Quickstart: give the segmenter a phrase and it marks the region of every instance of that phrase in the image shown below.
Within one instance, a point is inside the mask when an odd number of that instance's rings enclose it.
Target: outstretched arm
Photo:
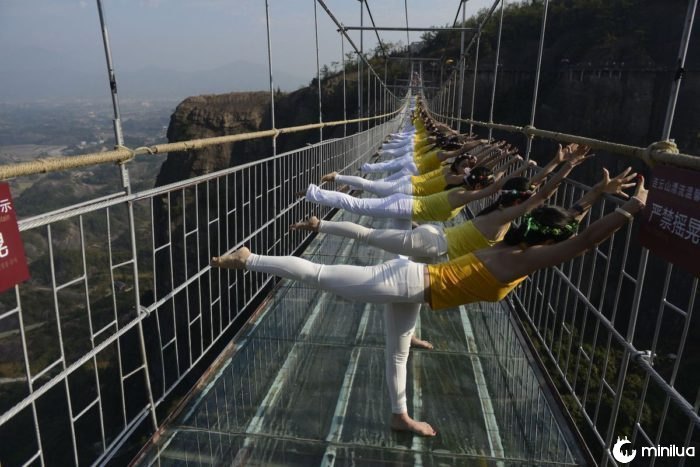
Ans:
[[[576,157],[565,162],[562,166],[538,192],[523,202],[500,210],[495,211],[489,214],[489,222],[495,225],[501,225],[506,224],[529,212],[546,201],[550,197],[555,193],[560,183],[567,177],[574,167],[578,165],[590,157],[586,155],[587,151],[580,151]]]
[[[500,141],[498,142],[492,143],[475,149],[471,151],[471,155],[473,155],[476,159],[475,165],[483,165],[495,158],[497,158],[502,152],[502,148],[506,145],[505,141]]]
[[[464,145],[457,149],[449,151],[447,150],[442,150],[438,151],[437,156],[440,161],[445,161],[452,158],[460,155],[467,150]],[[476,145],[473,145],[472,148],[475,148],[482,145],[487,148],[491,148],[487,140],[478,140],[482,142]]]
[[[482,189],[476,190],[469,190],[463,189],[457,190],[453,190],[448,193],[448,201],[453,209],[463,206],[471,202],[487,197],[496,193],[502,188],[506,180],[505,173],[504,171],[495,174],[495,181],[490,185]],[[510,177],[517,176],[524,172],[530,165],[529,163],[524,163],[508,176]]]
[[[496,158],[491,158],[484,162],[478,163],[477,166],[482,166],[488,168],[492,170],[494,169],[501,163],[512,155],[517,153],[517,149],[513,148],[509,148],[504,150],[501,148],[500,153]],[[517,159],[511,159],[512,161]]]
[[[539,186],[545,179],[552,172],[562,163],[575,157],[582,152],[588,152],[589,148],[585,146],[572,143],[564,147],[560,144],[558,145],[558,149],[554,157],[550,161],[550,162],[543,167],[543,169],[531,177],[530,182],[531,185]]]
[[[580,234],[559,243],[529,248],[522,253],[521,262],[529,270],[523,273],[528,274],[536,270],[557,265],[582,254],[605,240],[630,221],[632,217],[644,208],[647,198],[648,192],[644,186],[644,178],[640,176],[634,196],[621,206],[611,213],[594,222]]]
[[[570,214],[575,217],[579,223],[583,220],[591,208],[604,193],[617,194],[626,199],[630,197],[622,190],[632,187],[636,184],[632,181],[637,177],[637,173],[629,173],[633,170],[629,167],[615,177],[611,178],[608,170],[603,167],[603,178],[576,202],[569,210]]]

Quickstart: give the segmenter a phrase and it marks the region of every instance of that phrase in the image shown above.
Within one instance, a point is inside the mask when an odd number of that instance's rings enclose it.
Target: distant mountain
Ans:
[[[66,57],[37,48],[25,48],[20,50],[0,52],[0,63],[4,63],[0,70],[0,102],[15,102],[54,99],[97,99],[110,97],[105,63],[94,64],[95,57],[87,58]],[[265,90],[269,88],[267,65],[243,61],[238,61],[216,68],[194,72],[185,72],[159,67],[149,67],[136,71],[123,71],[115,64],[119,95],[125,98],[171,99],[180,100],[193,95]],[[307,83],[309,79],[274,70],[275,87],[284,90],[294,90]]]

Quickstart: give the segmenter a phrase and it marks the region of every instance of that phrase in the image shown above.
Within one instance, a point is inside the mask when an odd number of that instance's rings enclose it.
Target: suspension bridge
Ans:
[[[13,365],[0,367],[0,465],[482,465],[622,465],[615,452],[619,437],[629,439],[629,450],[672,445],[688,448],[698,445],[700,390],[681,388],[682,378],[696,379],[697,360],[684,350],[697,336],[698,276],[640,246],[634,223],[582,257],[532,275],[503,302],[471,305],[440,313],[422,310],[416,333],[435,344],[434,350],[412,349],[409,365],[409,409],[416,418],[431,421],[440,434],[432,439],[388,430],[389,407],[384,377],[383,321],[380,307],[343,300],[293,282],[251,272],[211,269],[208,258],[247,245],[254,251],[277,255],[299,255],[323,263],[376,264],[390,255],[353,241],[288,229],[289,225],[310,215],[382,227],[384,222],[310,205],[294,195],[330,171],[352,174],[375,155],[384,138],[407,122],[409,103],[419,94],[434,117],[462,133],[523,135],[525,158],[530,158],[534,138],[584,144],[616,156],[638,159],[649,167],[668,167],[699,174],[700,158],[677,150],[671,137],[683,72],[670,81],[663,129],[657,140],[641,147],[537,128],[538,96],[550,2],[543,1],[529,121],[512,123],[493,122],[498,93],[499,47],[495,52],[491,95],[476,96],[481,34],[488,23],[496,22],[500,41],[507,1],[495,0],[476,28],[466,28],[466,0],[454,0],[457,11],[450,28],[411,26],[405,1],[405,25],[376,26],[369,0],[359,0],[359,25],[342,22],[323,0],[313,0],[313,21],[328,20],[338,29],[345,64],[345,47],[357,54],[357,96],[345,95],[346,66],[342,68],[344,120],[324,122],[317,32],[316,37],[318,120],[296,127],[276,128],[270,25],[275,3],[266,0],[271,129],[135,148],[125,146],[116,82],[102,2],[97,0],[114,113],[115,150],[0,166],[0,180],[18,180],[29,175],[118,163],[120,192],[17,221],[21,238],[43,246],[31,252],[30,279],[0,294],[0,350],[16,357]],[[271,141],[272,151],[259,160],[136,193],[130,187],[129,167],[137,156],[184,152],[249,140]],[[411,31],[450,31],[460,36],[460,57],[448,73],[424,87],[427,59],[409,46],[400,58],[407,79],[400,85],[388,83],[386,54],[382,70],[350,33],[369,31],[382,43],[381,32]],[[684,69],[698,1],[689,0],[677,52],[679,71]],[[278,154],[276,142],[280,135],[318,131],[318,143]],[[551,201],[565,205],[591,190],[586,184],[566,180]],[[616,208],[621,201],[608,196],[590,213],[590,223]],[[694,465],[691,457],[645,458],[646,465]],[[489,99],[489,115],[482,120],[475,118],[475,100]],[[653,319],[651,339],[638,337],[639,320]],[[343,137],[324,138],[324,129],[343,127]],[[659,349],[673,349],[671,361],[660,364]],[[688,228],[684,232],[691,243],[699,236]],[[480,206],[472,205],[461,216],[471,216]],[[468,72],[475,73],[468,90]]]

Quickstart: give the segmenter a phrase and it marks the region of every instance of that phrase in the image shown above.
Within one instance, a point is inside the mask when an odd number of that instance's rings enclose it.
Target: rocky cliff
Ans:
[[[261,127],[270,106],[270,94],[266,92],[242,92],[217,95],[209,95],[190,97],[179,104],[171,117],[167,135],[169,141],[173,142],[258,131]],[[257,150],[265,149],[255,140],[208,147],[191,151],[170,153],[162,166],[156,182],[158,186],[195,176],[211,172],[250,161]]]
[[[179,104],[171,117],[167,135],[169,142],[174,142],[272,129],[270,92],[260,91],[189,97]],[[208,147],[191,151],[170,153],[162,166],[156,182],[158,186],[252,161],[272,155],[272,141],[268,138]],[[318,100],[317,85],[314,79],[311,85],[290,93],[275,93],[276,128],[318,123]],[[322,97],[324,121],[343,120],[342,82],[337,76],[323,81]],[[280,136],[277,141],[278,153],[319,141],[318,129],[305,132]],[[324,139],[342,136],[344,127],[324,128]],[[353,82],[348,82],[346,92],[347,96],[354,96],[357,92]],[[356,118],[355,107],[348,109],[348,118]],[[354,131],[354,126],[348,129],[348,135]]]

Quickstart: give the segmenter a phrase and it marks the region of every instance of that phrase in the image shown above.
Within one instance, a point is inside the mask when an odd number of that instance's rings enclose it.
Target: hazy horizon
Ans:
[[[156,98],[183,99],[189,95],[268,89],[268,65],[265,17],[265,1],[186,0],[102,0],[120,98]],[[0,102],[20,102],[33,99],[60,98],[109,99],[109,91],[104,53],[96,2],[84,0],[3,0],[0,4],[0,81]],[[275,86],[288,91],[308,83],[316,74],[316,62],[313,2],[297,0],[269,0],[273,75]],[[459,0],[408,0],[408,18],[413,28],[452,24],[459,6]],[[322,8],[317,7],[320,66],[342,61],[340,36],[335,25]],[[367,2],[377,26],[401,27],[406,24],[404,0],[383,0]],[[326,0],[326,4],[341,23],[348,26],[360,26],[360,2],[343,0]],[[382,42],[407,44],[406,32],[379,32]],[[493,4],[493,0],[471,0],[466,2],[466,17]],[[378,43],[373,31],[364,31],[364,50],[373,49]],[[353,41],[360,46],[360,31],[349,31]],[[409,32],[410,42],[420,41],[421,32]],[[371,24],[366,9],[363,25]],[[345,41],[345,53],[350,52],[352,47]]]

